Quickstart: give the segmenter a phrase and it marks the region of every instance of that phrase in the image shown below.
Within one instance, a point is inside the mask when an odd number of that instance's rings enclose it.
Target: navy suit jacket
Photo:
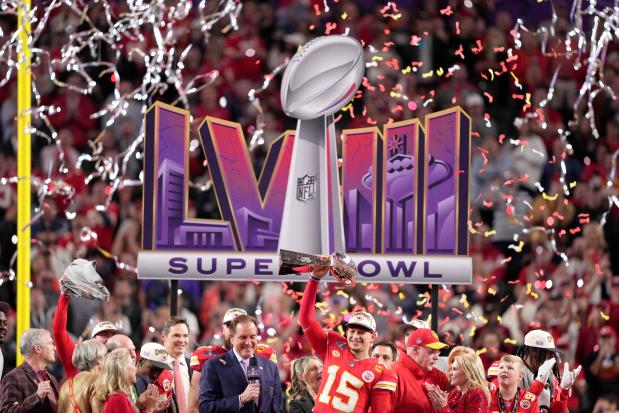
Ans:
[[[246,388],[248,384],[244,371],[232,350],[224,354],[209,360],[204,365],[200,379],[199,413],[284,413],[282,388],[276,364],[262,357],[256,357],[259,366],[260,384],[260,393],[258,410],[253,402],[245,404],[241,409],[240,405],[239,396]]]

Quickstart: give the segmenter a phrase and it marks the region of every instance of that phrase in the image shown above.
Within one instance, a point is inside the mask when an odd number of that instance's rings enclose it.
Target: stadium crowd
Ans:
[[[134,186],[119,187],[108,208],[100,209],[111,189],[110,182],[84,182],[93,167],[87,161],[76,167],[78,155],[92,151],[88,141],[98,136],[105,157],[119,154],[137,137],[142,123],[141,104],[132,101],[125,114],[110,127],[90,116],[111,101],[112,79],[91,73],[98,83],[91,96],[52,86],[45,60],[32,70],[43,104],[59,105],[63,110],[51,117],[60,146],[36,137],[33,146],[33,174],[62,181],[74,188],[72,220],[65,213],[70,203],[62,194],[47,198],[32,226],[31,330],[17,341],[15,326],[15,281],[4,278],[0,293],[0,338],[4,360],[0,390],[0,411],[79,411],[106,411],[124,411],[224,411],[265,407],[270,399],[275,412],[288,402],[290,412],[317,411],[373,411],[463,411],[464,406],[479,406],[480,411],[533,411],[545,402],[552,412],[613,412],[619,409],[619,248],[619,209],[608,201],[619,186],[611,171],[613,153],[619,149],[619,102],[603,92],[594,99],[595,123],[601,138],[595,139],[584,106],[573,108],[587,66],[574,70],[575,56],[567,51],[564,41],[573,24],[569,18],[571,2],[555,2],[555,31],[545,40],[530,31],[520,31],[522,48],[507,53],[515,44],[513,28],[518,17],[531,29],[551,22],[548,2],[485,0],[473,1],[407,0],[389,8],[370,1],[338,1],[328,11],[303,1],[244,2],[238,30],[223,34],[217,26],[206,41],[194,15],[179,32],[180,50],[192,43],[184,68],[186,78],[215,69],[221,74],[214,84],[191,97],[192,139],[198,135],[196,127],[205,115],[240,122],[247,138],[260,126],[264,143],[250,152],[258,174],[271,141],[296,124],[281,111],[277,77],[260,95],[263,124],[256,125],[257,109],[246,97],[301,44],[325,32],[350,34],[376,50],[368,53],[367,81],[362,97],[353,101],[354,116],[342,116],[337,129],[373,126],[418,117],[458,104],[471,116],[473,127],[470,254],[473,258],[473,285],[441,288],[438,336],[427,329],[430,290],[424,285],[360,285],[347,289],[310,280],[307,285],[320,298],[316,311],[301,311],[308,296],[305,283],[241,283],[180,281],[179,316],[170,318],[168,282],[136,279],[135,270],[141,235],[141,188]],[[258,354],[258,366],[267,371],[266,359],[275,362],[279,373],[269,379],[270,389],[266,394],[260,384],[241,389],[225,406],[216,403],[235,386],[219,386],[217,369],[238,361],[222,359],[234,347]],[[94,261],[112,296],[105,302],[61,295],[58,281],[66,266],[77,256]],[[0,89],[0,177],[16,177],[16,82]],[[190,215],[201,218],[220,218],[214,191],[201,188],[209,179],[202,152],[191,151]],[[17,210],[15,185],[0,186],[0,272],[12,267]],[[71,12],[59,8],[41,45],[56,57],[68,39]],[[123,55],[118,63],[121,90],[134,90],[145,70],[142,63]],[[604,84],[619,94],[619,44],[613,43],[604,61]],[[348,371],[350,382],[374,386],[356,406],[343,406],[355,398],[339,380]],[[364,359],[373,341],[372,354],[386,364],[398,360],[393,370]],[[126,178],[139,178],[140,160],[130,159]],[[65,71],[58,76],[69,84],[81,85],[82,77]],[[4,37],[15,27],[15,21],[3,16],[0,23]],[[15,368],[17,344],[29,365]],[[350,350],[350,364],[337,367],[345,348]],[[106,23],[93,7],[92,22]],[[58,170],[61,150],[67,169]],[[156,98],[172,102],[173,92]],[[85,236],[84,228],[90,228],[97,236]],[[121,11],[124,4],[112,2]]]

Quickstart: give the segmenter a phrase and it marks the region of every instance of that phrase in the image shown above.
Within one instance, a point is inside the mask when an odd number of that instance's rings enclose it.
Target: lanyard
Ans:
[[[75,413],[81,413],[81,411],[75,399],[73,387],[73,377],[69,379],[69,390],[70,400],[73,407]]]
[[[501,394],[500,389],[498,389],[497,392],[499,401],[499,405],[500,413],[509,413],[505,407],[505,403]],[[517,387],[516,394],[514,400],[514,402],[512,408],[512,413],[516,412],[516,411],[518,404],[519,392]]]

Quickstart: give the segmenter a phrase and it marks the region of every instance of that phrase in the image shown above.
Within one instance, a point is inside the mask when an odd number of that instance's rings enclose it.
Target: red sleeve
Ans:
[[[72,363],[72,356],[75,346],[66,330],[68,306],[70,299],[68,295],[60,294],[55,314],[53,318],[52,329],[53,338],[57,353],[66,374],[67,379],[75,376],[78,372],[76,368]]]
[[[372,389],[370,398],[371,406],[371,413],[391,413],[394,411],[392,403],[393,403],[393,396],[394,392],[381,389]]]
[[[395,371],[390,368],[383,370],[375,384],[373,385],[370,396],[371,409],[371,413],[391,413],[396,405],[396,393],[398,377]]]
[[[323,357],[327,350],[327,335],[319,323],[315,320],[314,315],[317,290],[318,290],[318,283],[313,279],[311,277],[306,286],[302,300],[299,315],[299,321],[305,335],[314,351]]]
[[[132,407],[128,400],[126,395],[119,393],[109,395],[104,405],[103,413],[135,413],[135,411]]]
[[[533,394],[537,397],[541,394],[544,389],[544,383],[538,380],[534,380],[533,384],[527,389],[527,391]]]
[[[555,395],[550,405],[550,413],[568,413],[568,409],[567,404],[569,397],[570,389],[566,390],[563,389],[559,386],[555,386]]]

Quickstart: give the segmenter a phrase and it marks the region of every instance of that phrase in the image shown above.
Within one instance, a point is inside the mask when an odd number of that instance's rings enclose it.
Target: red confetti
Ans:
[[[415,101],[409,101],[407,105],[408,109],[413,111],[417,109],[417,105]]]
[[[475,41],[477,42],[476,43],[477,47],[475,47],[471,48],[471,51],[475,54],[479,54],[484,49],[482,44],[480,40],[479,39]]]

